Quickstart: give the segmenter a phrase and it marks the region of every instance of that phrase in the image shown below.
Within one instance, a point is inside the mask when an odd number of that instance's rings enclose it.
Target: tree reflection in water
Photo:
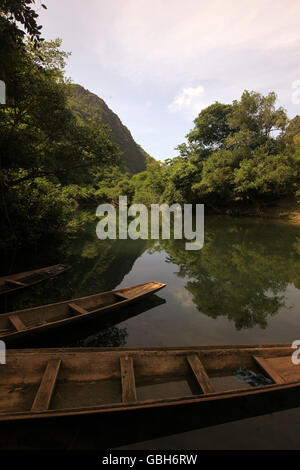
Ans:
[[[167,262],[178,265],[179,269],[176,275],[187,280],[185,287],[192,295],[192,299],[198,310],[212,318],[224,316],[233,321],[237,329],[251,328],[257,325],[264,329],[267,325],[267,317],[276,315],[282,307],[286,307],[285,290],[290,283],[296,288],[300,288],[300,247],[299,228],[281,223],[277,223],[259,220],[250,220],[219,217],[207,217],[205,228],[205,241],[203,249],[199,251],[186,251],[182,240],[161,240],[157,250],[164,250],[167,254]]]

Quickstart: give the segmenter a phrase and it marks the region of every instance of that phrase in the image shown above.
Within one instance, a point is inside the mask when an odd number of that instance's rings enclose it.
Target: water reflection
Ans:
[[[72,347],[121,347],[126,345],[126,340],[128,333],[126,328],[111,327],[109,328],[105,328],[87,337],[82,340],[77,341],[69,346]]]
[[[283,342],[297,338],[299,329],[300,275],[300,227],[273,222],[219,217],[205,217],[205,244],[201,251],[185,251],[185,241],[163,240],[155,242],[144,240],[113,240],[99,241],[95,235],[95,223],[85,230],[84,235],[66,243],[49,245],[46,249],[16,254],[12,267],[8,256],[2,258],[1,272],[5,274],[63,262],[72,265],[72,269],[60,276],[5,300],[2,309],[7,311],[91,294],[153,279],[168,283],[167,287],[160,293],[119,312],[104,324],[97,321],[53,337],[48,342],[41,340],[40,347],[71,346],[166,346],[185,345]],[[199,417],[199,413],[182,411],[182,415],[171,413],[166,420],[159,418],[145,426],[139,415],[131,416],[130,434],[128,430],[128,420],[109,416],[102,418],[101,425],[106,433],[99,433],[99,421],[90,426],[62,428],[60,446],[66,448],[111,448],[115,446],[188,430],[188,448],[199,448],[199,428],[206,427],[204,434],[209,435],[211,444],[220,442],[215,426],[224,423],[224,435],[234,437],[237,431],[227,422],[299,407],[299,391],[295,390],[291,396],[282,395],[273,403],[270,398],[250,406],[236,406],[232,409],[214,406],[213,411]],[[26,423],[25,429],[12,427],[10,435],[19,444],[27,436],[29,448],[38,444],[38,448],[50,445],[48,437],[41,445],[38,439],[50,434],[58,441],[57,435],[53,432],[49,434],[49,422],[46,433],[37,431]],[[282,425],[279,419],[273,435],[280,436],[280,445],[288,444],[294,437],[300,410],[293,409],[285,425],[285,433],[278,433]],[[5,448],[9,433],[9,422],[1,436],[1,446]],[[245,426],[245,435],[255,436],[250,427]],[[268,423],[268,416],[262,416],[261,423]],[[178,448],[185,448],[182,436]],[[270,439],[268,433],[264,433],[265,443]]]
[[[169,289],[168,309],[162,309],[166,314],[164,319],[169,322],[169,327],[160,342],[167,344],[172,343],[172,329],[175,324],[169,321],[171,312],[174,320],[175,308],[182,309],[177,315],[197,310],[211,319],[225,318],[233,322],[236,330],[252,329],[256,326],[265,329],[271,317],[275,317],[278,312],[290,307],[291,296],[287,289],[292,286],[297,293],[300,288],[300,244],[299,227],[284,224],[252,219],[235,219],[223,217],[205,217],[205,243],[201,251],[186,251],[185,240],[98,240],[95,233],[95,223],[88,225],[82,234],[72,240],[57,243],[34,252],[22,252],[10,257],[5,253],[1,267],[2,273],[15,272],[62,262],[71,265],[71,269],[63,274],[29,289],[0,299],[1,312],[10,311],[74,298],[113,289],[120,285],[130,285],[153,279],[166,282],[168,286],[164,298]],[[135,330],[132,323],[131,341],[135,341],[139,344],[143,331]],[[188,324],[184,332],[194,344],[193,331],[188,331]],[[165,268],[169,265],[178,266],[175,273]],[[162,337],[163,333],[156,325],[155,334]],[[178,342],[175,330],[174,341]],[[156,256],[160,252],[160,259]],[[187,336],[185,342],[189,342]]]
[[[71,265],[71,269],[59,276],[20,292],[16,293],[12,296],[5,296],[0,299],[0,313],[8,311],[46,304],[88,295],[113,289],[120,284],[125,275],[130,272],[137,258],[141,256],[147,247],[147,242],[143,240],[110,240],[100,241],[96,238],[95,229],[95,223],[87,226],[83,235],[73,240],[46,247],[38,251],[23,251],[16,254],[3,254],[1,268],[2,275],[12,272],[20,272],[38,267],[50,265],[60,262]]]
[[[212,318],[223,316],[234,322],[236,329],[240,330],[258,325],[262,328],[267,327],[267,317],[276,315],[282,307],[287,307],[287,299],[285,294],[288,284],[293,284],[296,288],[300,288],[300,246],[299,229],[281,224],[277,224],[260,221],[238,220],[222,218],[207,218],[205,229],[205,243],[203,249],[199,251],[186,251],[183,240],[162,240],[155,250],[164,250],[167,254],[166,262],[177,265],[179,269],[176,275],[185,281],[185,288],[192,296],[192,301],[201,312]],[[182,295],[181,301],[183,306],[190,301],[190,297]]]

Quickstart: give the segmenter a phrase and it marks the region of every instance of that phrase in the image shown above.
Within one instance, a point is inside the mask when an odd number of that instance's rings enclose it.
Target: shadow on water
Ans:
[[[235,421],[291,410],[299,405],[299,387],[287,392],[278,390],[270,396],[257,400],[254,395],[247,397],[240,397],[231,403],[228,399],[225,407],[223,402],[214,401],[202,406],[196,406],[189,404],[177,407],[175,413],[173,407],[166,407],[159,410],[149,409],[145,413],[134,410],[92,416],[71,417],[67,419],[36,420],[27,422],[8,422],[0,428],[0,449],[65,449],[88,450],[110,449],[176,434],[208,428]],[[214,446],[218,450],[218,441]]]

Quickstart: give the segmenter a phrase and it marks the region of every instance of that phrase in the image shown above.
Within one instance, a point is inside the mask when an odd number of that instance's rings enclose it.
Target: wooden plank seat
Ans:
[[[45,411],[49,409],[50,403],[52,398],[58,375],[61,363],[61,359],[52,359],[48,361],[48,362],[45,370],[38,390],[31,408],[31,411]]]
[[[12,314],[14,315],[10,315],[9,318],[10,321],[17,331],[22,331],[27,329],[27,328],[24,324],[20,317],[16,314]]]
[[[73,311],[78,314],[85,314],[89,313],[88,311],[76,304],[71,302],[72,303],[68,303],[69,308]]]
[[[126,356],[120,358],[121,375],[122,387],[122,399],[123,403],[131,403],[137,401],[137,395],[136,390],[134,370],[133,365],[133,361],[131,357]]]
[[[128,300],[128,296],[126,296],[120,293],[117,293],[116,295],[115,293],[115,297],[120,299],[121,301],[124,300]]]
[[[270,362],[266,359],[262,357],[257,356],[253,356],[253,357],[256,362],[260,367],[274,382],[274,383],[281,384],[285,382],[285,381],[277,372],[272,366]]]
[[[191,354],[187,356],[187,360],[193,372],[194,376],[200,387],[203,393],[211,393],[215,391],[198,355],[199,354]]]

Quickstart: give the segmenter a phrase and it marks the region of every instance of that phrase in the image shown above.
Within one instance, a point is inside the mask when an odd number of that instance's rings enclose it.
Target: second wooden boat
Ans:
[[[26,288],[46,280],[55,276],[61,273],[66,270],[69,266],[62,264],[59,264],[51,266],[37,269],[15,274],[11,274],[1,277],[0,278],[0,295],[7,294],[22,289]]]
[[[79,323],[97,317],[103,316],[112,311],[126,306],[138,300],[163,288],[166,284],[159,283],[154,281],[137,285],[75,299],[28,309],[8,313],[0,315],[0,340],[4,340],[6,343],[58,328]]]

